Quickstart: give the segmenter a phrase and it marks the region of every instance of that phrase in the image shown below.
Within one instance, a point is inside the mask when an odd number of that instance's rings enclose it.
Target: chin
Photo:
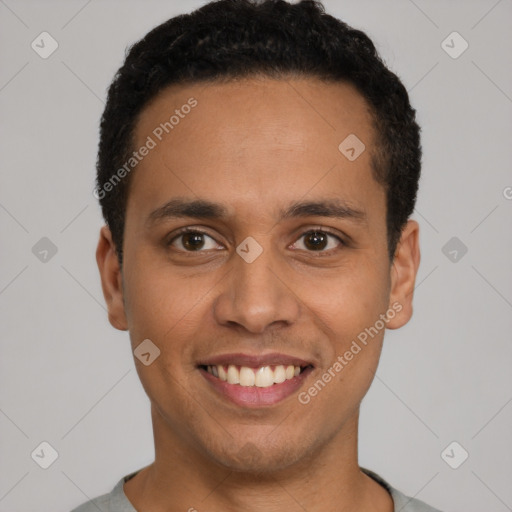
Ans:
[[[287,446],[282,444],[279,446],[269,443],[268,439],[260,442],[247,440],[242,440],[238,443],[234,442],[223,449],[215,450],[208,450],[208,455],[218,464],[233,472],[262,476],[269,475],[287,470],[300,462],[306,455],[305,447],[297,443]]]

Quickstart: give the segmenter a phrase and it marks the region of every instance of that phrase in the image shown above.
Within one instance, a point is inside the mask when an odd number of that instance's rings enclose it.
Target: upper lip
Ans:
[[[232,365],[256,368],[264,366],[279,365],[288,366],[286,365],[300,366],[302,367],[312,365],[313,367],[313,363],[304,359],[286,354],[273,352],[271,353],[260,355],[254,355],[239,353],[230,353],[213,356],[202,360],[198,362],[198,366],[214,366],[219,365],[226,366],[232,364]]]

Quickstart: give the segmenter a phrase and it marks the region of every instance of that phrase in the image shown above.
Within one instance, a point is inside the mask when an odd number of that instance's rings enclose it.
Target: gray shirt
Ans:
[[[98,497],[76,508],[72,512],[137,512],[126,496],[123,489],[123,484],[138,473],[137,471],[123,477],[115,486],[111,492]],[[416,499],[407,497],[399,491],[392,487],[377,474],[367,469],[361,468],[361,470],[380,484],[389,492],[394,502],[394,512],[441,512],[431,507],[423,502]]]

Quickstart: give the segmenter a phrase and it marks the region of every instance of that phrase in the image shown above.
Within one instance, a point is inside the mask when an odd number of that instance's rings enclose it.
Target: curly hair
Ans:
[[[372,149],[372,172],[376,181],[384,187],[386,194],[386,222],[389,259],[393,259],[402,230],[414,209],[421,170],[420,130],[406,89],[397,76],[387,68],[372,42],[366,34],[327,14],[321,2],[316,0],[302,0],[294,5],[282,0],[215,0],[191,13],[172,18],[153,29],[127,51],[126,58],[109,88],[106,106],[101,121],[97,164],[96,195],[100,200],[103,216],[111,232],[121,266],[126,207],[132,173],[106,192],[106,186],[115,171],[127,161],[133,151],[133,138],[139,115],[146,105],[166,87],[175,84],[205,83],[260,75],[281,79],[290,77],[315,78],[330,82],[351,83],[365,99],[369,106],[377,139],[376,147]]]

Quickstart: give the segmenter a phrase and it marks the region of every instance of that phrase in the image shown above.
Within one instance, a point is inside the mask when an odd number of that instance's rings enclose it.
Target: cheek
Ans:
[[[352,271],[351,276],[331,283],[318,302],[314,314],[318,320],[318,324],[328,338],[330,343],[327,359],[309,388],[303,391],[299,398],[303,404],[308,402],[311,408],[309,412],[311,423],[327,421],[332,429],[336,429],[350,414],[356,410],[371,385],[379,361],[385,329],[385,322],[379,317],[387,312],[387,289],[385,280],[379,285],[375,279],[369,280]]]
[[[372,261],[365,262],[361,260],[347,267],[339,269],[329,278],[316,281],[317,286],[312,286],[315,280],[309,280],[302,290],[303,297],[307,297],[308,305],[313,312],[326,327],[331,329],[336,338],[336,344],[340,344],[342,349],[348,338],[356,337],[362,330],[373,325],[388,308],[389,292],[389,277],[383,267],[379,269],[378,265]]]
[[[188,402],[187,394],[182,395],[187,380],[195,371],[195,366],[190,362],[194,360],[194,340],[198,339],[198,333],[207,313],[205,307],[210,286],[200,287],[177,277],[166,268],[151,268],[148,264],[143,272],[131,272],[132,277],[126,287],[127,313],[132,350],[137,358],[137,347],[145,340],[149,339],[157,348],[152,348],[158,355],[147,367],[142,360],[135,360],[137,371],[142,384],[148,396],[164,409],[186,407]]]
[[[181,340],[188,339],[193,335],[192,330],[197,328],[198,323],[197,316],[201,311],[204,315],[204,305],[209,296],[212,285],[209,278],[201,279],[188,279],[180,275],[168,265],[163,266],[148,262],[142,263],[131,269],[127,268],[126,274],[130,276],[125,286],[125,301],[129,328],[133,343],[136,344],[147,337],[163,348],[171,346],[176,348]]]

